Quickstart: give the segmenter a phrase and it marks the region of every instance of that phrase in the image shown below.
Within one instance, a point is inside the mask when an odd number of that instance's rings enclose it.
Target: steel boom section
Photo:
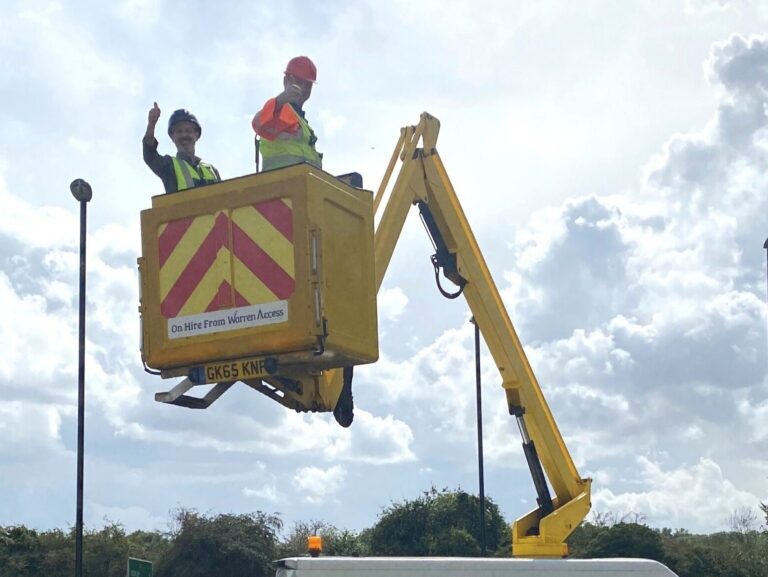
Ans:
[[[419,201],[426,201],[450,252],[457,256],[459,274],[468,281],[464,289],[464,295],[500,373],[510,412],[522,407],[524,421],[555,495],[553,513],[544,517],[537,508],[515,522],[513,530],[513,554],[529,556],[561,556],[567,554],[566,538],[587,515],[590,505],[590,479],[581,478],[567,449],[500,296],[435,146],[440,121],[424,112],[418,126],[403,129],[393,159],[399,155],[403,163],[375,233],[376,285],[379,289],[411,204]],[[375,200],[378,207],[391,172],[389,168]],[[419,140],[423,140],[423,147],[418,148]]]

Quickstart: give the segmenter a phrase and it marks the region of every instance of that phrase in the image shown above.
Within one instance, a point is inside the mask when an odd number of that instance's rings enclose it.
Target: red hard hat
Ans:
[[[292,75],[297,78],[315,83],[317,76],[317,70],[315,65],[307,56],[299,56],[291,59],[288,64],[284,73]]]

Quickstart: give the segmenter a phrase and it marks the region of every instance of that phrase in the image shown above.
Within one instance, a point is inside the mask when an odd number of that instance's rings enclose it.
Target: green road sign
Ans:
[[[127,569],[127,577],[152,577],[153,573],[152,568],[152,562],[134,558],[128,558]]]

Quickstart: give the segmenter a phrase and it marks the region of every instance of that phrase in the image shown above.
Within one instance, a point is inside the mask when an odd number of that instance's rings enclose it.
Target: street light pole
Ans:
[[[767,263],[767,284],[768,282],[768,239],[766,239],[765,244],[764,242],[763,248],[766,249]]]
[[[766,272],[767,292],[767,300],[768,298],[768,240],[767,238],[763,246],[763,247],[766,251],[766,256],[767,260],[766,265]],[[766,302],[768,303],[768,299]]]
[[[475,361],[476,383],[476,402],[477,424],[478,465],[479,487],[480,513],[480,527],[481,553],[484,558],[486,555],[486,527],[485,504],[484,479],[484,462],[482,418],[481,373],[480,358],[480,330],[476,319],[473,317],[469,320],[474,326]]]
[[[76,179],[70,185],[70,190],[75,199],[80,202],[80,264],[79,287],[79,342],[78,395],[78,429],[77,452],[77,485],[75,565],[76,577],[82,577],[83,573],[83,513],[84,443],[84,407],[85,385],[84,381],[85,371],[85,319],[86,287],[86,227],[87,203],[92,199],[92,190],[90,185],[82,179]]]

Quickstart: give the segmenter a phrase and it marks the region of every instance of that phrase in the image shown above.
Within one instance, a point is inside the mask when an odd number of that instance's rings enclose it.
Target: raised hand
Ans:
[[[161,114],[161,110],[158,106],[157,102],[154,102],[154,106],[149,110],[148,117],[148,123],[154,126],[158,121]]]

